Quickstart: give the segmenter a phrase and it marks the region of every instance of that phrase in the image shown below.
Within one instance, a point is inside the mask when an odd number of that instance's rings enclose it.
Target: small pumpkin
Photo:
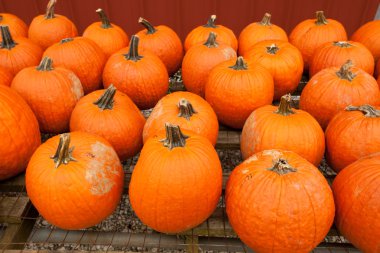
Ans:
[[[0,181],[16,175],[26,169],[29,160],[33,153],[41,143],[38,121],[30,108],[20,95],[10,88],[0,84],[0,106],[1,110],[0,131],[1,140],[0,145]]]
[[[349,60],[339,68],[337,67],[330,67],[319,72],[311,78],[302,91],[299,105],[301,109],[309,113],[319,122],[323,129],[325,129],[330,121],[339,111],[344,110],[347,106],[352,105],[357,106],[365,104],[378,105],[380,104],[380,93],[379,86],[374,78],[363,70],[352,66],[352,62]]]
[[[334,219],[334,201],[332,192],[326,180],[315,166],[292,151],[265,150],[252,156],[234,169],[228,180],[226,188],[226,210],[230,224],[241,240],[255,252],[262,253],[267,252],[300,253],[310,252],[322,241],[329,231]]]
[[[38,67],[29,67],[22,70],[15,76],[12,82],[11,88],[15,90],[21,95],[31,108],[37,117],[41,131],[47,133],[62,133],[69,130],[69,123],[71,114],[77,102],[83,95],[83,88],[77,76],[71,71],[61,67],[53,67],[52,60],[48,57],[44,57]]]
[[[88,38],[80,37],[76,37],[74,38],[66,38],[48,48],[44,53],[44,57],[47,56],[51,58],[57,67],[63,67],[74,72],[80,80],[85,94],[89,93],[100,88],[102,84],[102,72],[106,59],[104,54],[97,44]]]
[[[323,130],[315,119],[308,113],[304,111],[291,108],[292,100],[290,94],[282,96],[279,107],[271,105],[264,106],[257,109],[249,116],[243,128],[241,138],[241,151],[244,159],[247,159],[254,154],[269,149],[278,149],[292,151],[298,154],[316,166],[318,166],[323,156],[325,149],[325,138]]]
[[[286,41],[268,40],[256,44],[243,56],[254,64],[260,64],[266,68],[272,74],[274,82],[274,100],[279,100],[284,95],[295,91],[301,79],[303,71],[303,62],[302,55],[298,49]]]
[[[27,193],[31,201],[41,215],[50,223],[62,229],[67,229],[71,230],[87,228],[96,225],[112,213],[119,203],[123,189],[124,175],[121,164],[116,153],[106,140],[98,136],[82,132],[73,132],[52,137],[40,146],[33,155],[28,165],[25,176]]]
[[[347,40],[347,35],[345,29],[342,24],[337,21],[333,19],[326,19],[323,11],[316,11],[316,19],[308,19],[298,24],[292,31],[289,36],[289,42],[298,48],[301,52],[303,56],[304,64],[305,69],[308,69],[311,62],[312,56],[316,49],[322,45],[327,42],[338,41],[343,41]]]
[[[142,133],[145,122],[145,119],[137,107],[128,96],[119,91],[112,85],[105,90],[98,90],[91,93],[79,100],[72,113],[70,123],[70,130],[88,132],[102,137],[109,141],[122,161],[135,155],[141,150],[142,144]]]
[[[210,32],[216,33],[217,37],[217,42],[219,43],[228,45],[236,51],[238,47],[238,42],[236,37],[232,30],[222,25],[215,25],[216,15],[211,15],[206,24],[195,28],[187,35],[184,44],[184,48],[187,52],[192,46],[205,43],[208,39]]]
[[[166,122],[170,122],[179,126],[185,130],[191,131],[206,138],[215,146],[217,140],[219,128],[218,120],[216,115],[212,108],[204,99],[197,95],[189,92],[183,92],[179,91],[167,95],[161,99],[153,109],[144,127],[143,135],[144,143],[150,138],[155,136],[159,133],[164,130],[164,125]]]
[[[129,96],[140,109],[148,109],[154,107],[159,100],[167,93],[169,86],[169,81],[168,73],[165,66],[157,56],[149,51],[143,51],[140,55],[139,50],[139,37],[135,35],[132,35],[129,48],[122,49],[109,58],[105,66],[103,73],[103,83],[105,88],[112,84],[119,90]]]
[[[374,20],[369,22],[358,28],[351,37],[351,40],[356,41],[361,43],[369,49],[373,55],[376,61],[380,58],[380,46],[378,42],[380,39],[380,20]]]
[[[166,138],[164,133],[148,140],[141,151],[139,159],[133,171],[129,188],[129,195],[132,208],[138,217],[143,223],[157,231],[167,233],[179,233],[195,227],[205,221],[212,213],[216,207],[222,193],[222,170],[218,156],[210,141],[203,137],[190,132],[182,133],[178,125],[166,124]]]
[[[137,35],[140,39],[140,48],[144,50],[148,50],[152,52],[158,56],[162,61],[165,65],[170,76],[177,72],[181,65],[182,60],[183,56],[183,48],[182,43],[176,32],[167,26],[164,25],[154,26],[149,22],[145,19],[140,17],[138,22],[146,28],[138,32]]]
[[[231,47],[224,44],[219,44],[216,40],[216,34],[212,32],[209,35],[209,37],[205,43],[193,47],[187,51],[184,57],[182,64],[182,77],[184,85],[188,91],[192,92],[203,97],[205,96],[205,86],[210,72],[214,67],[220,63],[228,60],[235,59],[236,61],[236,53]]]
[[[238,47],[239,54],[244,56],[256,43],[267,40],[274,40],[289,41],[286,32],[280,27],[276,25],[271,23],[271,14],[265,13],[263,19],[259,22],[255,22],[250,24],[244,28],[241,32],[239,36],[239,49]]]
[[[0,69],[0,85],[10,86],[13,78],[13,76],[11,72],[5,68],[1,66]]]
[[[265,105],[272,103],[274,86],[272,76],[264,67],[244,61],[243,57],[239,56],[236,60],[225,61],[213,68],[209,75],[205,91],[206,99],[215,111],[221,123],[234,128],[241,129],[245,121],[252,112],[259,107]]]
[[[129,40],[128,36],[122,28],[110,22],[110,21],[103,9],[99,9],[96,10],[102,22],[95,22],[88,26],[83,33],[83,37],[90,39],[96,43],[103,51],[107,59],[108,57],[114,53],[128,45]]]
[[[8,26],[11,31],[12,31],[12,35],[15,37],[27,37],[28,35],[28,27],[24,21],[15,15],[8,13],[0,13],[0,26]],[[0,42],[2,42],[2,40],[0,37]]]
[[[370,51],[362,44],[358,42],[350,41],[336,41],[334,42],[328,42],[324,44],[317,49],[313,55],[310,66],[309,73],[311,77],[321,70],[332,66],[338,67],[345,63],[350,58],[355,66],[362,69],[371,75],[373,74],[374,70],[374,59]]]

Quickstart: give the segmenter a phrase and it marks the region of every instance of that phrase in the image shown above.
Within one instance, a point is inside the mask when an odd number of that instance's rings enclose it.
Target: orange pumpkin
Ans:
[[[28,162],[33,153],[40,144],[41,142],[37,119],[30,108],[20,95],[8,87],[0,84],[0,106],[1,110],[0,131],[1,140],[0,145],[0,181],[11,177],[25,170]]]
[[[8,13],[0,13],[0,26],[8,26],[11,31],[12,31],[12,35],[15,37],[27,37],[28,33],[28,28],[26,24],[23,20],[16,16],[12,14]],[[2,40],[0,37],[0,42],[2,42]]]
[[[142,150],[138,161],[133,171],[129,188],[129,195],[132,208],[142,222],[157,231],[167,233],[177,233],[188,230],[204,222],[212,213],[216,207],[222,193],[222,170],[218,156],[214,148],[207,139],[191,132],[183,134],[177,125],[166,124],[166,138],[164,133],[155,138],[150,138],[145,144]]]
[[[38,64],[41,58],[42,52],[41,48],[28,39],[27,38],[19,37],[13,39],[9,30],[9,26],[0,26],[1,35],[2,39],[2,43],[0,43],[0,66],[13,75],[17,74],[20,70],[26,67],[39,65]]]
[[[367,23],[362,26],[357,30],[354,33],[351,37],[351,40],[356,41],[361,43],[369,49],[373,55],[375,59],[376,60],[380,58],[380,46],[378,42],[379,42],[380,38],[380,20],[374,20]]]
[[[273,99],[273,89],[274,91],[273,79],[270,73],[262,66],[244,62],[243,57],[239,56],[237,60],[232,60],[221,63],[212,69],[207,82],[205,91],[207,100],[215,111],[220,122],[231,127],[241,129],[249,115],[257,108],[263,105],[271,104]]]
[[[216,15],[211,15],[206,24],[195,28],[188,34],[186,38],[184,43],[184,47],[185,51],[189,50],[192,46],[201,44],[205,43],[208,39],[210,32],[216,33],[217,37],[217,42],[221,44],[226,44],[232,48],[236,51],[238,47],[238,42],[236,37],[232,30],[222,25],[215,25]]]
[[[374,78],[363,70],[352,66],[352,61],[347,61],[341,68],[335,67],[330,67],[319,72],[311,78],[302,91],[299,105],[301,109],[309,113],[319,122],[323,129],[325,129],[332,118],[340,111],[345,109],[348,105],[352,105],[356,106],[365,104],[378,105],[380,104],[380,93],[379,86]]]
[[[110,21],[105,12],[101,9],[97,9],[96,12],[100,15],[101,22],[95,22],[88,26],[83,33],[83,37],[90,39],[96,43],[103,51],[107,58],[119,50],[127,46],[129,41],[128,36],[122,28],[110,22]]]
[[[98,136],[82,132],[72,132],[53,137],[41,145],[33,155],[28,165],[26,173],[26,190],[31,201],[41,215],[50,223],[62,229],[81,229],[96,225],[112,213],[119,203],[123,189],[124,175],[121,164],[116,153],[106,140]]]
[[[334,201],[332,192],[326,180],[316,167],[295,153],[290,151],[267,150],[252,156],[234,169],[228,180],[226,188],[226,210],[230,224],[241,240],[257,253],[273,252],[292,253],[300,253],[311,252],[326,236],[333,222],[334,216]]]
[[[347,40],[347,35],[345,30],[342,24],[335,20],[331,19],[326,19],[324,15],[323,11],[316,11],[316,19],[308,19],[298,24],[292,31],[289,36],[289,42],[298,48],[301,52],[303,56],[305,67],[305,69],[308,69],[311,62],[312,56],[316,49],[322,45],[327,42],[338,41],[343,41]]]
[[[338,67],[345,63],[350,58],[355,66],[362,69],[371,75],[373,74],[374,70],[374,59],[370,51],[362,44],[358,42],[350,41],[339,41],[335,42],[327,42],[317,49],[313,55],[310,66],[309,72],[311,77],[323,69],[334,66]]]
[[[362,252],[374,253],[379,251],[380,224],[378,221],[378,210],[380,210],[380,198],[378,197],[380,193],[380,177],[378,176],[380,172],[380,152],[361,159],[343,169],[337,176],[334,181],[332,186],[336,208],[335,224],[341,233],[356,247]]]
[[[380,128],[380,107],[374,107],[370,105],[363,105],[359,106],[349,106],[343,111],[336,115],[330,122],[326,130],[326,146],[327,150],[326,154],[328,163],[337,173],[347,166],[360,158],[375,152],[380,152],[380,138],[379,134]]]
[[[246,121],[242,132],[240,145],[242,154],[245,160],[254,154],[269,149],[279,149],[293,151],[315,165],[318,166],[323,156],[325,149],[325,140],[324,133],[317,121],[307,112],[300,110],[291,109],[291,96],[289,94],[283,96],[278,107],[270,105],[264,106],[259,108],[252,113]]]
[[[118,91],[111,85],[105,90],[97,90],[87,95],[80,100],[76,106],[72,114],[70,124],[70,130],[88,132],[102,137],[109,141],[122,161],[135,155],[141,150],[142,144],[142,133],[145,122],[145,119],[137,107],[128,96]]]
[[[149,117],[144,127],[143,136],[144,143],[150,138],[155,136],[160,132],[164,130],[164,124],[169,121],[173,124],[179,125],[182,129],[191,131],[206,138],[214,145],[216,144],[219,130],[218,120],[216,115],[212,108],[204,99],[197,95],[189,92],[174,92],[163,97],[154,108]]]
[[[182,43],[176,32],[167,26],[163,25],[158,26],[154,26],[146,20],[140,17],[138,22],[146,28],[136,34],[140,39],[140,48],[144,50],[148,50],[152,52],[158,56],[162,61],[165,65],[168,71],[169,75],[174,74],[180,68],[183,56],[183,48]]]
[[[193,47],[185,54],[182,64],[182,76],[184,85],[188,91],[192,92],[203,97],[205,96],[205,87],[210,71],[217,65],[222,62],[232,59],[236,59],[236,52],[230,47],[224,44],[218,44],[216,41],[216,33],[211,32],[208,39],[206,43],[198,45]]]
[[[1,66],[0,69],[0,85],[10,86],[12,81],[13,77],[12,73],[8,70]]]
[[[379,59],[376,64],[376,68],[375,71],[374,76],[380,78],[380,59]]]
[[[77,29],[74,23],[66,17],[62,15],[58,15],[54,13],[55,4],[57,0],[49,0],[46,11],[45,15],[40,15],[35,17],[32,21],[29,27],[28,33],[28,37],[35,43],[39,45],[44,50],[50,46],[66,38],[70,38],[74,37],[78,35]]]
[[[272,74],[274,81],[274,100],[279,100],[284,95],[295,91],[301,79],[303,71],[303,62],[302,55],[298,49],[286,41],[268,40],[257,43],[243,56],[254,64],[260,64],[266,68]]]
[[[70,38],[64,39],[60,42],[53,45],[44,52],[44,56],[50,57],[54,62],[57,67],[63,67],[74,72],[80,80],[85,94],[89,93],[100,88],[102,84],[102,72],[106,59],[103,52],[96,43],[89,39],[82,37],[76,37],[74,38]]]
[[[106,63],[103,74],[103,83],[106,88],[111,84],[112,84],[119,90],[129,96],[140,109],[148,109],[154,107],[159,100],[168,93],[169,81],[168,73],[165,66],[157,56],[148,51],[143,51],[140,55],[138,46],[139,42],[139,36],[133,35],[131,39],[129,48],[123,49],[111,56]]]
[[[267,40],[274,40],[289,41],[286,32],[280,27],[271,23],[271,14],[267,13],[266,12],[261,22],[255,22],[250,24],[244,28],[241,32],[239,36],[239,55],[245,55],[256,43]]]
[[[41,131],[47,133],[62,133],[69,130],[69,123],[71,114],[77,102],[83,95],[83,89],[79,79],[72,71],[59,67],[53,67],[51,58],[45,57],[38,67],[31,67],[21,70],[15,77],[12,82],[11,88],[17,91],[25,100],[29,105],[37,117]]]

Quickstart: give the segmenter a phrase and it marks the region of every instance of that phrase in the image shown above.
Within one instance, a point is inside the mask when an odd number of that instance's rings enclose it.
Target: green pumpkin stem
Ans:
[[[54,7],[55,9],[56,1],[58,0],[50,0],[47,6],[45,17],[45,19],[51,19],[55,18]]]
[[[136,35],[132,35],[129,46],[129,53],[124,55],[127,60],[131,60],[136,62],[140,60],[140,59],[144,57],[140,55],[139,56],[138,51],[139,37]]]
[[[236,61],[235,65],[228,67],[233,69],[236,70],[246,70],[248,69],[247,65],[244,61],[244,60],[242,56],[239,56]]]
[[[350,60],[349,60],[344,64],[342,65],[338,72],[336,72],[336,74],[339,78],[347,80],[351,82],[356,76],[357,75],[351,72],[351,68],[353,65],[352,61]]]
[[[112,26],[108,17],[104,11],[104,10],[100,8],[96,10],[96,14],[97,12],[101,20],[101,27],[104,29],[108,29],[112,27]]]
[[[66,38],[64,39],[63,39],[59,42],[62,44],[73,41],[75,39],[73,38]]]
[[[292,98],[290,94],[286,94],[281,97],[280,103],[277,110],[276,109],[275,113],[285,116],[286,116],[296,113],[291,109]]]
[[[211,15],[207,22],[204,26],[205,27],[213,28],[217,28],[216,24],[215,26],[216,15]]]
[[[315,20],[316,25],[324,25],[328,24],[328,21],[325,16],[323,11],[317,11],[316,14],[316,22]]]
[[[163,143],[163,146],[168,148],[171,150],[176,147],[185,147],[186,143],[186,139],[190,137],[185,135],[184,135],[178,125],[173,125],[169,123],[165,123],[166,137],[166,138],[159,141]]]
[[[380,117],[380,110],[378,110],[374,107],[370,105],[366,104],[365,105],[357,106],[353,106],[351,105],[345,108],[346,111],[359,111],[363,113],[365,117],[373,118],[377,118]]]
[[[216,35],[217,37],[216,33],[212,32],[211,31],[207,40],[204,44],[206,46],[210,48],[218,47],[218,43],[216,41]]]
[[[49,71],[53,70],[52,63],[53,65],[53,63],[52,59],[46,56],[46,57],[43,58],[40,63],[37,67],[36,69],[39,71]]]
[[[147,30],[147,34],[153,34],[157,31],[155,27],[148,21],[145,19],[141,17],[138,19],[138,23],[142,24]]]
[[[109,109],[110,111],[113,107],[114,103],[114,97],[116,93],[116,88],[115,88],[112,83],[99,98],[99,99],[92,103],[98,106],[100,110],[104,110]]]
[[[8,26],[0,26],[2,41],[0,49],[1,48],[5,48],[10,50],[11,49],[17,45],[18,44],[14,41],[12,37]]]
[[[278,158],[280,159],[275,160],[272,168],[267,169],[271,171],[272,171],[280,175],[285,175],[289,173],[295,172],[298,170],[294,168],[283,158]]]
[[[50,157],[50,158],[54,160],[55,166],[55,168],[57,168],[62,164],[67,164],[71,161],[77,161],[76,159],[72,157],[72,153],[74,149],[74,147],[69,148],[70,142],[70,133],[65,133],[60,135],[59,145],[58,146],[55,155]]]
[[[271,21],[271,14],[267,13],[266,12],[263,18],[259,23],[264,26],[270,26],[272,25],[270,21]]]
[[[275,55],[275,54],[281,49],[274,43],[272,44],[271,45],[266,47],[268,55],[269,54]]]
[[[334,44],[332,45],[337,46],[343,48],[347,48],[352,47],[352,43],[351,45],[348,41],[337,41],[332,43]]]
[[[179,111],[178,116],[178,117],[182,117],[188,119],[186,120],[190,120],[190,118],[193,114],[197,113],[194,109],[191,103],[187,99],[183,98],[181,98],[178,104]]]

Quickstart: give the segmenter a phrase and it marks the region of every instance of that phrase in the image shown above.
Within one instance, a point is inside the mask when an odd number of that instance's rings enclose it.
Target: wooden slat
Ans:
[[[28,197],[4,197],[0,202],[0,222],[9,223],[21,223],[22,219],[30,207],[31,204]]]
[[[25,174],[23,173],[20,174],[14,177],[0,182],[0,192],[18,192],[25,191]]]

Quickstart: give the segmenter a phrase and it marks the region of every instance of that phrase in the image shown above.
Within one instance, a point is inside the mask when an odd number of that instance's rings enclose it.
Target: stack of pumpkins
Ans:
[[[82,229],[97,224],[115,210],[123,191],[124,177],[121,162],[142,151],[133,172],[129,188],[131,205],[139,218],[147,225],[160,232],[176,233],[193,228],[206,220],[214,211],[222,193],[222,168],[214,147],[218,136],[219,122],[234,129],[242,129],[241,152],[245,161],[232,172],[226,187],[226,209],[231,225],[242,240],[256,252],[309,252],[319,244],[329,230],[335,217],[338,228],[354,245],[365,252],[377,252],[379,248],[380,224],[377,220],[380,203],[378,186],[380,179],[380,137],[377,133],[380,126],[380,86],[372,75],[380,72],[380,63],[374,64],[380,57],[380,21],[372,21],[357,30],[349,42],[343,25],[332,19],[326,19],[322,11],[317,11],[316,18],[300,22],[288,36],[284,30],[271,23],[271,15],[266,13],[261,21],[247,25],[237,39],[231,29],[215,23],[217,17],[213,14],[205,24],[194,29],[188,34],[183,46],[175,31],[164,25],[154,26],[142,17],[137,21],[145,28],[129,38],[121,28],[110,21],[102,9],[96,10],[102,21],[91,24],[79,37],[76,27],[67,17],[53,13],[57,0],[50,0],[45,15],[36,16],[28,28],[22,20],[11,14],[0,14],[1,43],[0,54],[0,136],[0,181],[26,170],[26,183],[28,195],[42,216],[56,226],[67,229]],[[317,167],[326,151],[327,161],[339,173],[333,184],[333,192]],[[168,77],[181,68],[186,92],[176,92],[168,95]],[[309,72],[310,80],[302,91],[299,110],[293,109],[291,93],[296,90],[305,70]],[[51,138],[41,145],[40,133],[61,134]],[[146,121],[140,110],[154,108]],[[271,105],[273,101],[280,101],[278,106]]]

